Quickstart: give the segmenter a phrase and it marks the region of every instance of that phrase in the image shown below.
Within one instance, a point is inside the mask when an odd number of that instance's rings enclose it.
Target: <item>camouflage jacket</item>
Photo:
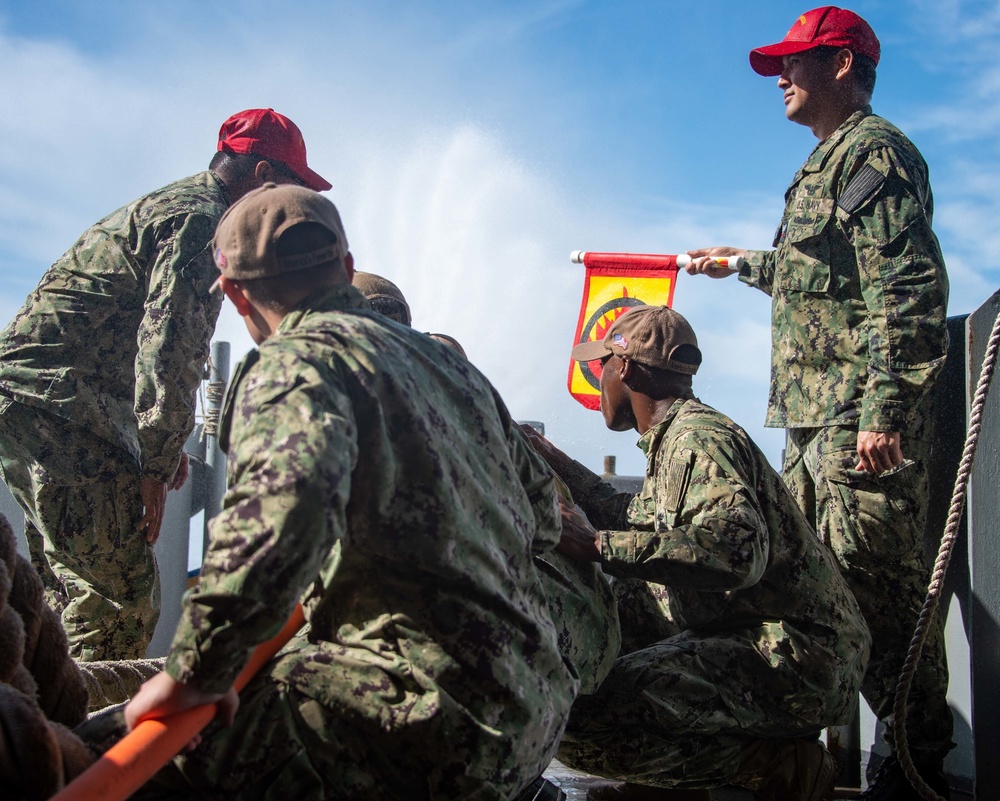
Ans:
[[[90,228],[47,272],[0,337],[0,390],[16,400],[70,420],[134,458],[143,474],[167,482],[174,475],[184,443],[194,426],[194,400],[222,299],[208,290],[218,274],[209,251],[215,226],[229,203],[224,185],[208,170],[155,191],[118,210]]]
[[[298,598],[304,601],[312,646],[282,679],[324,704],[344,708],[384,732],[449,709],[465,709],[485,738],[530,729],[531,720],[568,711],[577,681],[562,660],[531,556],[552,549],[562,531],[552,473],[519,432],[490,383],[466,360],[432,339],[372,312],[357,289],[341,285],[309,300],[285,317],[277,332],[241,363],[229,391],[221,425],[221,442],[228,450],[230,487],[221,513],[213,520],[199,586],[187,596],[166,668],[173,677],[219,692],[229,687],[253,646],[277,633]],[[349,654],[354,667],[340,676],[331,664],[330,654]]]
[[[926,165],[918,151],[898,129],[866,108],[850,116],[829,138],[819,144],[796,175],[786,194],[786,208],[771,251],[750,251],[740,279],[772,296],[772,370],[767,425],[777,427],[847,425],[874,431],[905,431],[925,400],[944,361],[947,348],[946,314],[948,282],[940,247],[931,228],[932,200]]]
[[[638,496],[620,492],[577,463],[563,477],[601,536],[602,564],[605,573],[622,578],[637,578],[665,587],[669,614],[680,627],[710,633],[757,627],[771,621],[785,621],[817,636],[836,654],[845,658],[868,647],[868,630],[830,551],[820,542],[779,477],[744,430],[721,413],[693,399],[680,399],[673,404],[664,420],[645,433],[638,443],[648,459],[644,484]],[[819,649],[814,670],[827,671],[829,654]]]

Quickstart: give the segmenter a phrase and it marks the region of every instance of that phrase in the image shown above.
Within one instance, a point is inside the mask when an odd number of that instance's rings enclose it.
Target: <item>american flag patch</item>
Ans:
[[[621,333],[616,333],[613,337],[613,345],[619,347],[623,350],[628,347],[628,340]]]

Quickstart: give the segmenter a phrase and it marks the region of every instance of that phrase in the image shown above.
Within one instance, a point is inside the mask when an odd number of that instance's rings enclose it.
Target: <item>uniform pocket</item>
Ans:
[[[831,252],[829,235],[827,229],[833,222],[833,201],[807,198],[797,202],[787,221],[784,236],[784,253],[777,259],[778,268],[775,278],[775,286],[782,291],[823,293],[828,291],[830,284],[830,260]]]
[[[837,515],[836,525],[842,529],[847,541],[853,542],[858,550],[878,554],[880,558],[890,560],[911,557],[921,546],[923,532],[916,527],[921,518],[920,510],[918,466],[911,460],[905,460],[902,464],[880,475],[844,468],[840,465],[826,474],[833,501],[832,508],[826,513]]]

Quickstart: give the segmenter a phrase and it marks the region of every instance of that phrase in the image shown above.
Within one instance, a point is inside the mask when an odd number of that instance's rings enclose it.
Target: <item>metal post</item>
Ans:
[[[222,509],[222,500],[226,490],[226,456],[219,447],[217,435],[217,422],[221,412],[230,370],[230,342],[214,342],[211,349],[211,365],[207,398],[206,421],[206,462],[207,468],[206,483],[207,487],[204,520],[203,540],[205,551],[208,546],[208,522]],[[210,425],[213,420],[216,425]]]
[[[847,724],[840,726],[832,726],[827,729],[827,747],[840,766],[840,770],[837,780],[837,787],[842,788],[861,789],[861,752],[860,715],[857,703],[851,719]]]

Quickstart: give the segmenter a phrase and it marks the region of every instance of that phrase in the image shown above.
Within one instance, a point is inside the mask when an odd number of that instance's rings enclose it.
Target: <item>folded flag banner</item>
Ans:
[[[675,284],[679,266],[683,267],[691,259],[682,253],[680,266],[677,255],[634,254],[626,253],[603,253],[574,251],[571,256],[572,261],[583,264],[586,269],[583,297],[573,345],[603,339],[608,327],[619,317],[633,307],[643,305],[672,305]],[[588,409],[598,410],[600,406],[600,362],[581,363],[571,359],[568,380],[569,391],[575,399]]]

